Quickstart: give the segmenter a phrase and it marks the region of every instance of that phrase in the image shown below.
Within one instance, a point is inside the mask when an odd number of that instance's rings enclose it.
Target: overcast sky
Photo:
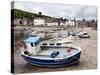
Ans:
[[[76,5],[62,4],[58,4],[44,3],[29,2],[27,1],[28,2],[20,1],[15,1],[14,4],[14,8],[16,9],[20,9],[25,11],[34,12],[35,13],[42,12],[43,15],[46,15],[56,17],[61,17],[65,18],[74,19],[72,18],[80,19],[84,18],[88,20],[92,19],[96,19],[97,17],[97,7],[95,6],[81,5]]]

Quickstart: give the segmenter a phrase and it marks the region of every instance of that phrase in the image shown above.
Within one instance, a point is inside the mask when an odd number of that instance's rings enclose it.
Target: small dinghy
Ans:
[[[68,44],[56,43],[42,43],[40,42],[40,38],[37,36],[30,36],[28,37],[24,40],[24,41],[26,45],[26,47],[25,51],[22,51],[21,54],[24,59],[29,63],[33,65],[47,67],[61,67],[77,63],[79,61],[81,53],[81,49],[78,47],[74,45],[69,44],[67,45]]]
[[[86,32],[80,35],[78,36],[81,38],[90,38],[90,35]]]

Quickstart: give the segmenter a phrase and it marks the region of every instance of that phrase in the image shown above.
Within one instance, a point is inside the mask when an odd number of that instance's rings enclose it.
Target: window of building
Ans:
[[[56,45],[61,45],[61,43],[57,43]]]

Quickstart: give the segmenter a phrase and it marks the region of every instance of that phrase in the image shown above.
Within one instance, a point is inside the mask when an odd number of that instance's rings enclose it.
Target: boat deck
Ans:
[[[38,56],[46,57],[50,57],[53,51],[59,51],[59,54],[56,58],[68,57],[72,55],[78,51],[78,50],[74,48],[69,52],[67,52],[67,48],[45,48],[41,50],[37,55]]]

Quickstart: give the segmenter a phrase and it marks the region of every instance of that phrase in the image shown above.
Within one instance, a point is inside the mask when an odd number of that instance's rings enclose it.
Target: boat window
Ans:
[[[56,45],[61,45],[61,43],[57,43]]]
[[[35,42],[35,46],[37,46],[39,44],[40,40],[37,40],[37,42]]]
[[[43,45],[47,45],[47,43],[43,43]]]
[[[33,43],[31,43],[31,46],[34,47]]]
[[[50,45],[54,45],[54,43],[50,43]]]

